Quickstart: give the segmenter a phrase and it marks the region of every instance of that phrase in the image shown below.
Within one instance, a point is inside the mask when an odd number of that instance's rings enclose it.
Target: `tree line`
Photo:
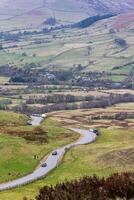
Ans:
[[[110,18],[116,15],[109,13],[111,14],[99,15],[93,16],[85,19],[79,22],[72,25],[73,28],[84,28],[88,27],[94,23],[100,20]]]
[[[70,103],[84,101],[89,101],[94,99],[97,97],[91,96],[76,96],[72,95],[56,94],[52,94],[54,95],[50,95],[42,97],[35,96],[29,97],[29,98],[26,102],[26,104],[41,104],[56,103]]]
[[[134,102],[134,95],[130,94],[116,95],[111,94],[113,95],[111,95],[107,97],[102,97],[97,99],[86,101],[82,101],[79,105],[77,102],[71,103],[64,102],[58,103],[54,103],[50,105],[45,105],[41,107],[32,106],[32,107],[27,104],[24,103],[24,104],[14,107],[13,110],[18,112],[31,113],[46,113],[55,111],[66,110],[86,109],[97,108],[105,108],[119,103],[130,102]]]

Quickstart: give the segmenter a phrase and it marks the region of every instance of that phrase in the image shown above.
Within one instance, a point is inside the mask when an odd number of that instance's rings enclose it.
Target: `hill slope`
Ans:
[[[101,14],[105,12],[117,12],[119,13],[128,11],[134,9],[134,1],[132,0],[84,0],[86,3],[87,1],[87,3],[89,7],[90,10],[91,6],[95,11]]]
[[[5,7],[8,8],[13,9],[13,6],[16,9],[29,9],[34,8],[40,6],[48,6],[52,8],[53,9],[60,9],[62,8],[67,11],[68,10],[74,10],[74,11],[83,9],[83,12],[87,5],[89,11],[93,10],[97,13],[103,13],[108,11],[115,12],[121,12],[128,11],[134,9],[134,1],[132,0],[91,0],[67,0],[63,1],[59,0],[37,0],[39,1],[33,0],[3,0],[0,2],[0,6],[1,8]],[[87,11],[86,9],[85,12]]]
[[[8,25],[6,26],[18,27],[18,23],[20,26],[24,25],[27,27],[29,26],[34,27],[31,25],[37,25],[41,24],[44,20],[51,16],[57,17],[56,18],[60,24],[77,22],[81,20],[90,16],[98,15],[98,14],[102,15],[108,13],[122,13],[130,11],[134,9],[134,1],[132,0],[112,0],[114,1],[108,0],[64,0],[66,1],[58,0],[6,0],[2,0],[0,3],[0,21],[4,20],[4,24]],[[1,26],[5,27],[2,23]]]

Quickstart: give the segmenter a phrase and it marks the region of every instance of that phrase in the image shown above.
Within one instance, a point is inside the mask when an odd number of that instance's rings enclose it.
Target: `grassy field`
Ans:
[[[133,145],[134,147],[134,140],[133,129],[118,129],[112,128],[110,129],[100,129],[101,135],[96,142],[89,145],[81,146],[75,148],[68,152],[64,158],[62,165],[48,176],[44,179],[23,187],[13,190],[0,193],[0,199],[3,200],[12,199],[22,200],[23,197],[26,196],[30,199],[36,196],[40,187],[44,185],[53,185],[63,181],[81,177],[83,176],[96,174],[99,176],[107,176],[114,172],[121,171],[134,170],[134,159],[133,155],[134,150]]]
[[[0,112],[0,172],[1,170],[0,177],[0,182],[3,182],[11,180],[24,175],[33,171],[40,162],[40,160],[53,150],[62,145],[67,144],[74,140],[78,138],[78,134],[73,134],[68,130],[64,128],[60,127],[60,125],[56,122],[50,118],[49,118],[43,122],[41,126],[44,131],[44,136],[47,135],[47,142],[32,141],[26,140],[23,134],[24,133],[29,133],[28,131],[32,132],[35,130],[31,127],[29,127],[24,125],[22,126],[23,122],[25,125],[25,120],[28,119],[23,116],[24,115],[20,115],[10,112]],[[39,158],[35,159],[34,158],[35,154]],[[17,133],[20,131],[20,134]]]

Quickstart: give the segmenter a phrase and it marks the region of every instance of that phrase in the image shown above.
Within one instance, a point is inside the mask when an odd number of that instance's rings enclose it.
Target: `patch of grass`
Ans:
[[[0,111],[0,126],[10,126],[14,125],[13,126],[17,125],[17,126],[26,124],[26,123],[28,119],[29,118],[21,114],[13,113],[15,112],[5,111]]]
[[[37,163],[37,160],[34,160],[33,157],[35,155],[39,155],[40,157],[41,150],[42,152],[44,146],[42,145],[32,143],[28,143],[25,139],[18,137],[4,135],[0,135],[0,182],[3,182],[11,180],[16,178],[22,176],[27,173],[30,173],[32,169],[36,167]]]
[[[134,103],[123,103],[116,105],[116,107],[124,109],[128,109],[133,110],[134,106]]]
[[[112,76],[108,76],[108,79],[114,82],[120,82],[126,79],[126,76],[120,75],[116,75],[118,76],[110,75]]]
[[[3,84],[8,82],[9,81],[9,77],[0,76],[0,84]]]

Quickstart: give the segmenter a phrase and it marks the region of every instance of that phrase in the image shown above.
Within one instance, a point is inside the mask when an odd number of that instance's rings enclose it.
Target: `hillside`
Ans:
[[[66,1],[58,0],[52,0],[54,1],[46,0],[27,0],[29,1],[23,0],[19,0],[21,1],[15,0],[2,0],[0,3],[0,26],[3,31],[3,29],[18,28],[34,28],[42,24],[44,20],[50,17],[55,17],[57,20],[59,24],[61,24],[72,23],[77,22],[90,16],[107,14],[108,13],[122,13],[130,11],[134,9],[134,1],[132,0],[113,0],[115,1],[107,0],[64,0]]]
[[[133,8],[134,10],[134,1],[132,0],[85,0],[83,1],[87,2],[89,9],[92,7],[95,11],[101,14],[105,12],[112,12],[116,13],[114,12],[120,13],[132,10]]]
[[[102,13],[110,11],[113,12],[125,12],[134,9],[134,4],[133,0],[112,0],[114,1],[108,0],[67,0],[63,1],[59,0],[52,0],[54,1],[46,0],[37,0],[39,1],[33,0],[19,0],[21,1],[15,0],[2,0],[0,3],[0,7],[3,8],[8,8],[11,10],[15,9],[19,9],[21,10],[26,9],[26,10],[35,8],[41,6],[46,6],[50,7],[54,10],[58,10],[62,9],[66,11],[76,11],[83,10],[83,12],[86,7],[90,13],[92,9],[93,10],[97,13]],[[13,5],[15,6],[12,6]],[[86,10],[85,11],[86,13]]]
[[[75,81],[79,80],[79,76],[85,73],[83,77],[82,76],[82,81],[92,80],[94,76],[94,80],[111,80],[115,82],[127,81],[127,82],[131,83],[131,77],[133,73],[134,65],[134,60],[133,56],[134,48],[133,31],[134,23],[132,19],[134,19],[134,12],[124,14],[97,21],[90,26],[85,29],[77,28],[72,28],[62,29],[45,32],[35,32],[37,33],[31,32],[25,35],[18,33],[18,40],[13,40],[14,33],[10,35],[11,39],[6,40],[6,33],[5,36],[5,41],[1,40],[3,48],[0,52],[0,67],[4,66],[4,70],[1,69],[0,75],[3,76],[7,75],[10,79],[13,73],[7,68],[5,66],[9,65],[9,67],[17,67],[16,72],[19,76],[16,78],[22,77],[26,77],[27,79],[22,81],[30,80],[31,81],[35,78],[38,83],[36,72],[33,68],[38,68],[39,80],[43,80],[42,77],[43,70],[49,70],[49,72],[53,73],[57,71],[59,72],[65,70],[71,74],[70,80],[75,79]],[[25,70],[21,72],[17,68],[30,68],[30,72],[25,74]],[[37,31],[42,31],[42,29],[37,29]],[[32,80],[30,76],[32,70]],[[97,73],[93,75],[91,73]],[[80,25],[83,23],[81,21]]]
[[[132,12],[131,12],[124,14],[120,15],[117,19],[113,24],[112,27],[116,29],[121,29],[121,30],[125,29],[123,30],[127,29],[125,30],[133,29],[134,27],[134,11]]]

